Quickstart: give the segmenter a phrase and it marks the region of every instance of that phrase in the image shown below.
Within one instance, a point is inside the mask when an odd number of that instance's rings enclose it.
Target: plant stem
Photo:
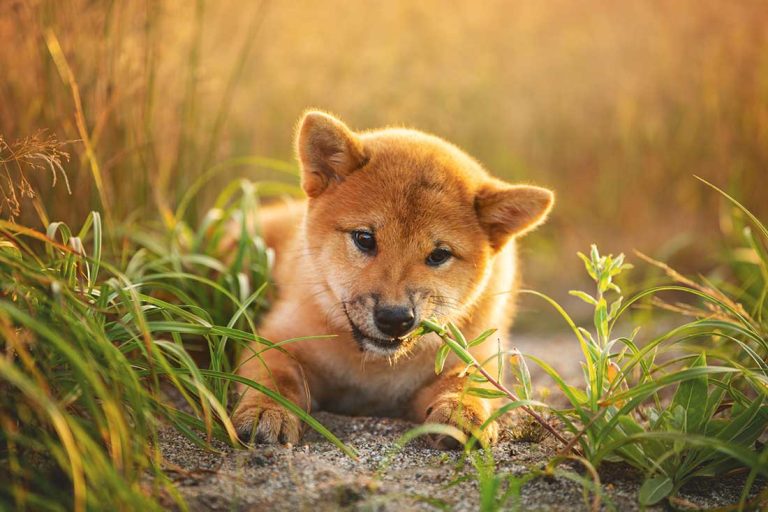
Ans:
[[[475,367],[485,379],[500,391],[504,393],[507,397],[513,401],[520,401],[520,398],[500,382],[489,374],[469,351],[463,351],[468,357],[470,366]],[[540,415],[530,407],[526,406],[520,406],[524,411],[532,417],[544,428],[563,444],[567,446],[569,445],[568,441],[552,426]],[[453,349],[453,344],[461,346],[457,341],[450,337],[447,333],[435,331],[440,337],[444,341]]]
[[[561,434],[533,409],[527,406],[520,407],[528,414],[533,417],[536,421],[562,443],[567,446],[569,443]],[[488,381],[498,389],[507,395],[511,400],[516,401],[521,400],[515,394],[500,382],[496,380],[475,360],[473,362],[475,367]]]

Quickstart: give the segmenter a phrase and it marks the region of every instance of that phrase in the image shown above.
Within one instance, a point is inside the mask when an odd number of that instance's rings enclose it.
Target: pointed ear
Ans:
[[[494,250],[500,250],[511,237],[524,234],[544,222],[554,202],[554,195],[552,191],[539,187],[520,185],[515,186],[493,181],[480,189],[475,198],[475,206],[480,223],[487,233],[492,246]]]
[[[332,116],[318,111],[308,111],[300,122],[296,142],[297,153],[302,167],[301,185],[309,197],[314,197],[320,194],[334,181],[341,181],[353,171],[363,166],[367,161],[362,142],[344,123]]]

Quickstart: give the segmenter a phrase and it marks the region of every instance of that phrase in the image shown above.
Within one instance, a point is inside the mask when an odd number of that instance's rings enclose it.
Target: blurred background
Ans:
[[[298,182],[291,144],[295,124],[304,108],[317,107],[338,114],[355,130],[399,124],[432,132],[465,148],[498,177],[552,187],[559,197],[551,222],[524,241],[525,284],[563,299],[585,274],[575,253],[597,243],[605,253],[638,250],[669,262],[685,273],[706,272],[715,266],[731,222],[718,195],[693,177],[698,175],[729,191],[764,219],[768,213],[768,11],[764,2],[698,0],[664,1],[366,1],[120,0],[0,1],[0,159],[8,160],[16,142],[31,137],[47,141],[71,156],[60,160],[72,193],[60,177],[53,188],[50,162],[25,176],[29,189],[14,189],[14,167],[6,164],[0,182],[5,197],[0,215],[42,229],[41,217],[79,225],[92,208],[107,211],[112,223],[167,222],[182,195],[203,175],[211,173],[189,214],[200,216],[227,182],[240,177],[294,185]]]

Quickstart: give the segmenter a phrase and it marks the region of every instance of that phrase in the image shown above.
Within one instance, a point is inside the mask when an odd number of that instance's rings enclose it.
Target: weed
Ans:
[[[423,322],[423,330],[437,333],[444,341],[436,359],[436,372],[440,372],[449,351],[466,363],[470,381],[493,385],[494,389],[468,387],[465,392],[488,398],[507,398],[511,402],[499,408],[494,417],[519,407],[564,444],[561,456],[575,458],[596,475],[594,469],[604,460],[623,461],[642,470],[646,477],[637,497],[642,505],[652,505],[673,496],[692,478],[717,476],[742,467],[749,472],[739,505],[743,508],[756,477],[768,477],[768,449],[756,442],[768,429],[768,348],[766,302],[768,294],[768,228],[738,202],[726,195],[754,226],[761,238],[755,237],[751,230],[745,230],[746,243],[754,256],[749,260],[760,269],[761,285],[751,282],[742,288],[757,289],[749,307],[751,313],[735,299],[711,283],[699,284],[654,261],[680,284],[649,287],[625,302],[614,279],[630,267],[622,254],[602,256],[593,244],[589,256],[578,253],[596,287],[594,294],[576,290],[570,293],[593,307],[593,330],[578,326],[556,301],[539,292],[524,291],[548,301],[568,324],[582,349],[584,384],[581,388],[565,381],[547,362],[533,356],[526,356],[549,374],[572,407],[552,410],[572,437],[567,440],[533,408],[548,408],[545,404],[531,401],[530,378],[524,356],[512,350],[511,365],[516,384],[514,392],[505,385],[501,376],[491,376],[467,350],[490,336],[488,332],[468,342],[453,324],[442,326],[432,321]],[[655,302],[665,308],[697,318],[641,344],[637,340],[639,327],[628,336],[615,336],[618,321],[633,303],[664,292],[685,293],[701,301],[704,307]]]

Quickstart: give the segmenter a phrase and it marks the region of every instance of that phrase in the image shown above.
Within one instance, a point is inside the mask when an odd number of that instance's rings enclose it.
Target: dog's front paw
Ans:
[[[498,438],[498,426],[495,421],[488,424],[481,430],[480,428],[490,416],[490,408],[484,399],[465,395],[462,400],[458,395],[452,394],[438,398],[427,410],[425,423],[436,423],[449,425],[457,428],[467,435],[476,437],[482,446],[487,446],[495,443]],[[444,449],[459,449],[463,445],[457,440],[447,435],[431,435],[427,438],[435,448]]]
[[[232,417],[233,423],[241,440],[249,445],[254,442],[268,444],[283,443],[297,444],[301,438],[302,424],[299,418],[271,400],[263,397],[253,396],[247,396],[241,402]]]

